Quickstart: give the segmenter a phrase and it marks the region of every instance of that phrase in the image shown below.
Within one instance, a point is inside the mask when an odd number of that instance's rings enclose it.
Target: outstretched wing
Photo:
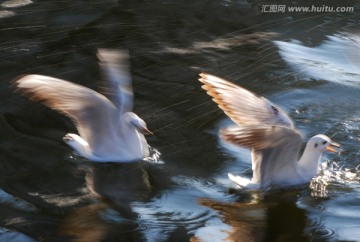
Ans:
[[[226,115],[230,117],[234,122],[240,126],[247,125],[265,124],[274,125],[282,125],[292,127],[294,126],[290,117],[280,108],[276,106],[266,99],[267,98],[260,97],[249,91],[239,86],[218,77],[205,73],[201,73],[200,76],[199,81],[203,83],[202,88],[206,90],[209,95],[213,97],[213,101],[217,103],[220,108],[224,111]]]
[[[63,80],[51,77],[40,75],[26,75],[19,77],[12,82],[16,90],[29,97],[29,99],[41,102],[47,106],[67,115],[73,120],[81,137],[89,143],[90,147],[100,149],[110,141],[115,134],[114,119],[116,115],[116,108],[106,97],[88,88]],[[96,153],[97,149],[92,151]]]
[[[130,71],[129,56],[128,51],[121,50],[107,49],[99,49],[97,54],[103,77],[102,84],[103,88],[103,92],[113,104],[117,107],[119,114],[132,111],[133,105],[133,99],[132,83]]]
[[[298,157],[303,139],[302,135],[298,132],[291,128],[283,126],[256,125],[254,126],[232,127],[228,129],[223,129],[220,134],[224,140],[231,143],[253,149],[252,165],[253,167],[253,183],[259,183],[262,188],[283,181],[293,180],[291,178],[297,177],[297,167]]]

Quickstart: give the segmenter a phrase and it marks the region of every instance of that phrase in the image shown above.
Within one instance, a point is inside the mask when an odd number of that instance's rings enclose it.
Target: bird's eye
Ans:
[[[316,142],[314,146],[316,148],[318,145]]]
[[[328,141],[323,141],[322,143],[324,146],[327,142]]]

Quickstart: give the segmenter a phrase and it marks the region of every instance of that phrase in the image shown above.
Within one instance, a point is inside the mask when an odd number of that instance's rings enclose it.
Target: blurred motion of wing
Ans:
[[[286,42],[280,41],[275,41],[275,44],[278,46],[280,55],[284,61],[288,63],[294,70],[311,78],[318,80],[323,80],[348,85],[360,85],[360,35],[337,35],[335,36],[328,36],[328,39],[318,46],[312,47],[308,47],[297,41]]]

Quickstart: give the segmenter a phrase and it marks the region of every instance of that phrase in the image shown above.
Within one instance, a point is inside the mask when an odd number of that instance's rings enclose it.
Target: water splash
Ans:
[[[310,182],[311,195],[315,197],[329,197],[335,186],[342,186],[342,189],[344,189],[344,184],[350,185],[353,184],[360,184],[360,165],[354,168],[348,168],[341,164],[341,162],[333,162],[327,161],[321,164],[321,169],[319,175],[313,178]]]
[[[144,160],[150,163],[160,164],[164,164],[164,161],[162,161],[160,155],[161,157],[161,153],[156,149],[149,146],[149,150],[150,154],[149,157],[144,158]]]
[[[161,158],[161,154],[158,150],[154,148],[149,146],[149,151],[150,155],[142,160],[150,163],[159,164],[164,164],[164,162]],[[87,163],[90,161],[91,163],[91,161],[79,155],[74,151],[72,151],[70,155],[66,158],[75,163]]]

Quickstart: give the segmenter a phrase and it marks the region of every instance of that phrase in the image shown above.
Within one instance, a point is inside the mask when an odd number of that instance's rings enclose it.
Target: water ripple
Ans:
[[[313,47],[308,47],[297,41],[288,42],[278,41],[274,42],[278,46],[281,57],[294,69],[298,72],[318,80],[324,80],[347,85],[359,85],[360,67],[359,69],[358,60],[360,52],[360,39],[358,35],[345,34],[327,37],[329,39],[319,46]]]
[[[154,238],[158,241],[166,240],[166,236],[167,236],[178,228],[186,228],[186,230],[194,232],[217,217],[217,213],[211,209],[202,205],[198,202],[200,198],[229,199],[228,197],[209,182],[181,176],[173,179],[179,187],[165,192],[160,196],[154,199],[149,203],[134,203],[134,209],[140,216],[139,221],[141,230],[144,232],[147,238]]]
[[[25,242],[35,242],[35,240],[33,240],[30,238],[18,232],[16,232],[3,228],[0,227],[0,241],[13,242],[20,242],[18,241]]]
[[[333,229],[327,228],[319,228],[315,230],[312,235],[313,238],[318,238],[316,239],[323,238],[329,238],[334,236],[335,232]]]
[[[0,204],[9,204],[14,207],[21,210],[26,211],[36,211],[36,208],[31,204],[21,199],[14,197],[11,195],[5,192],[4,190],[0,189]]]
[[[10,1],[6,1],[0,5],[3,7],[8,8],[15,8],[24,6],[34,3],[30,0],[8,0]]]

